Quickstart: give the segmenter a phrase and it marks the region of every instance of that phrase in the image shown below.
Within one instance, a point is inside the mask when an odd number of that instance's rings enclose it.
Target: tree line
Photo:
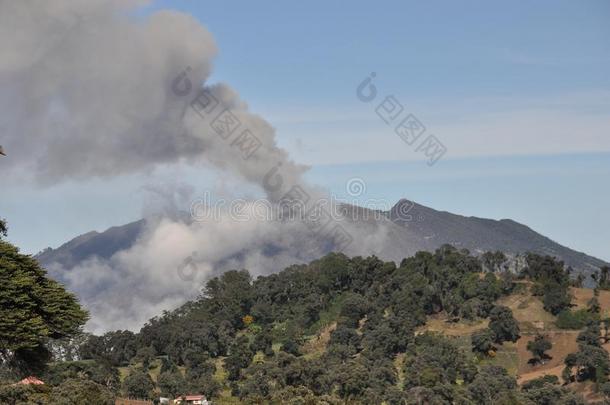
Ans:
[[[197,298],[148,321],[139,332],[114,331],[98,336],[81,333],[87,317],[72,294],[50,279],[36,261],[5,241],[0,240],[0,279],[5,287],[0,292],[0,382],[0,403],[111,403],[117,394],[150,399],[160,396],[177,397],[186,393],[201,393],[211,398],[236,398],[243,403],[308,403],[465,404],[577,404],[585,401],[553,378],[541,378],[519,387],[513,375],[488,361],[500,344],[519,339],[521,331],[510,309],[497,304],[497,300],[519,289],[518,278],[531,281],[533,293],[541,298],[545,309],[556,316],[571,310],[570,286],[575,284],[564,264],[549,256],[527,255],[527,265],[518,275],[505,271],[506,255],[496,251],[477,257],[446,244],[434,252],[421,252],[398,263],[385,262],[374,256],[350,258],[335,252],[305,265],[292,265],[281,272],[253,279],[247,270],[231,270],[208,281]],[[608,331],[600,317],[592,316],[578,338],[579,351],[566,358],[565,381],[594,380],[602,392],[608,387],[608,355],[601,346]],[[429,317],[440,313],[451,322],[489,319],[488,327],[472,334],[468,348],[449,336],[420,331]],[[545,361],[551,342],[542,334],[527,345],[535,362]],[[44,387],[11,385],[21,377],[35,373],[47,383]],[[600,288],[608,285],[608,271],[599,274]],[[64,402],[66,391],[82,402]],[[156,379],[151,378],[151,369],[159,371]],[[590,302],[591,313],[595,313],[595,302]]]

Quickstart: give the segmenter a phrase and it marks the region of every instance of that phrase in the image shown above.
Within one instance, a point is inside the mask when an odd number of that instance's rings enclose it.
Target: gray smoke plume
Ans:
[[[199,293],[204,283],[212,277],[230,269],[248,269],[254,277],[279,271],[293,264],[306,263],[329,251],[328,247],[318,245],[319,241],[298,221],[283,222],[260,219],[253,213],[255,206],[251,203],[245,203],[240,213],[249,220],[240,220],[226,212],[220,218],[198,222],[192,222],[166,217],[150,217],[147,221],[146,229],[133,246],[120,250],[107,260],[94,257],[77,263],[74,267],[66,268],[52,264],[48,267],[51,273],[60,275],[60,279],[76,292],[92,315],[92,319],[87,326],[89,330],[99,333],[109,330],[120,329],[136,330],[151,317],[159,315],[163,310],[173,309]],[[381,257],[398,259],[401,255],[413,252],[385,252],[391,227],[378,224],[363,225],[340,222],[355,238],[354,242],[344,251],[349,255],[377,253]]]
[[[12,157],[8,171],[34,177],[39,182],[48,185],[68,179],[88,179],[92,177],[109,177],[136,172],[149,171],[160,165],[182,161],[207,161],[242,175],[250,181],[259,181],[272,164],[283,162],[286,176],[299,176],[304,169],[288,162],[286,153],[276,147],[274,130],[268,123],[247,111],[247,105],[226,85],[215,86],[209,90],[241,120],[243,126],[251,129],[262,144],[255,157],[247,162],[236,158],[237,151],[215,133],[210,126],[195,119],[196,114],[187,107],[195,92],[189,97],[179,97],[170,90],[177,75],[189,66],[189,78],[195,87],[203,86],[210,73],[216,47],[210,33],[191,17],[177,12],[159,11],[140,19],[132,15],[141,1],[55,0],[51,1],[4,1],[0,3],[0,125],[2,129],[2,143]]]
[[[12,158],[3,162],[5,175],[29,179],[47,187],[68,180],[84,181],[97,177],[112,177],[141,172],[149,172],[162,165],[181,163],[210,165],[230,172],[247,182],[258,185],[274,204],[295,185],[301,187],[312,200],[324,193],[302,181],[306,168],[291,161],[285,151],[277,147],[274,128],[263,119],[251,113],[235,91],[223,84],[207,85],[217,47],[210,33],[189,15],[161,10],[145,16],[136,14],[142,1],[120,0],[31,0],[17,1],[5,0],[0,3],[0,141]],[[163,217],[148,221],[147,229],[134,246],[120,251],[107,261],[94,257],[69,269],[51,268],[75,291],[93,315],[88,329],[98,332],[118,328],[136,329],[149,318],[196,295],[207,278],[229,268],[247,268],[257,275],[279,270],[293,263],[310,260],[318,254],[303,248],[313,233],[297,223],[277,221],[240,221],[226,216],[217,221],[193,223],[165,213]],[[349,232],[358,234],[350,251],[364,253],[381,248],[388,231],[377,226],[362,232],[354,226]],[[196,271],[186,280],[176,272],[189,256],[195,261]],[[176,202],[189,193],[188,188],[169,186],[165,190],[180,192],[181,197],[161,206],[177,210]],[[230,122],[240,124],[235,134],[227,121],[213,121],[224,111],[228,111]],[[207,113],[214,105],[217,109],[212,116]]]

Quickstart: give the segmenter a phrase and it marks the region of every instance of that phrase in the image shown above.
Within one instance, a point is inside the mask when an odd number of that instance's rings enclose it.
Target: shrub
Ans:
[[[587,325],[591,321],[598,319],[598,315],[590,312],[585,309],[582,309],[574,311],[568,310],[564,310],[559,313],[555,322],[557,327],[561,329],[571,329],[576,330],[581,329]]]

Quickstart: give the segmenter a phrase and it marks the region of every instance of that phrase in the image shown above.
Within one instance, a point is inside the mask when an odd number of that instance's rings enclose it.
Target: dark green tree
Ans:
[[[17,361],[21,365],[25,359],[31,366],[39,355],[43,356],[39,363],[45,362],[44,345],[49,339],[59,339],[76,335],[89,316],[79,305],[74,295],[66,291],[62,285],[49,278],[46,272],[32,256],[20,254],[18,248],[3,240],[0,240],[0,297],[0,359]]]
[[[527,382],[522,385],[523,398],[529,403],[540,405],[554,405],[558,404],[563,405],[584,405],[585,401],[581,396],[574,393],[568,388],[559,386],[559,382],[558,377],[547,375]]]
[[[3,236],[7,236],[8,230],[6,223],[7,222],[3,219],[0,219],[0,238]]]
[[[592,274],[591,276],[596,282],[597,288],[604,290],[610,290],[610,266],[602,266],[599,271]]]
[[[459,378],[469,383],[476,373],[476,368],[450,339],[442,335],[430,333],[425,333],[416,337],[414,343],[409,345],[405,359],[404,369],[405,373],[405,387],[425,386],[430,388],[442,384],[456,385]]]
[[[587,328],[578,335],[577,340],[579,346],[579,350],[566,356],[564,362],[566,366],[563,373],[564,380],[569,381],[576,379],[577,381],[590,380],[597,382],[599,384],[605,382],[610,371],[610,359],[607,352],[601,346],[601,335],[598,323],[590,323]]]
[[[123,382],[123,391],[127,396],[138,399],[153,399],[153,391],[155,387],[153,380],[147,372],[143,370],[135,370],[127,376]]]
[[[478,331],[474,332],[471,337],[472,351],[480,353],[487,354],[494,349],[494,333],[488,328]]]
[[[228,372],[228,379],[232,381],[238,380],[241,374],[241,370],[246,368],[250,363],[254,354],[249,345],[247,337],[243,336],[237,338],[231,347],[229,356],[224,360],[225,368]]]
[[[545,352],[552,348],[552,343],[546,335],[537,334],[533,341],[529,341],[527,344],[527,350],[532,353],[532,359],[529,359],[531,363],[545,363],[543,362],[550,357]]]
[[[498,272],[503,270],[503,266],[506,262],[507,258],[504,253],[500,251],[491,252],[487,251],[482,256],[482,260],[484,268],[488,271],[494,272]]]
[[[250,346],[251,350],[254,352],[260,351],[267,355],[273,355],[272,344],[273,343],[271,333],[269,329],[265,328],[265,329],[259,331],[254,337],[253,341]]]
[[[290,339],[287,339],[281,346],[281,350],[287,353],[291,354],[295,356],[300,356],[301,354],[299,346],[294,340]]]
[[[187,393],[187,383],[181,372],[178,370],[170,371],[164,372],[160,374],[157,381],[157,385],[161,392],[161,395],[165,397],[176,398],[180,395]]]
[[[355,294],[351,294],[344,302],[342,308],[340,312],[340,316],[345,323],[349,326],[354,328],[358,327],[359,322],[369,310],[370,306],[369,302],[363,297],[359,295]]]
[[[543,285],[543,304],[545,309],[552,314],[556,315],[562,311],[569,308],[571,305],[571,296],[569,292],[569,284],[561,284],[553,282],[548,282]]]
[[[599,314],[601,311],[601,307],[598,298],[594,296],[587,303],[587,311],[593,314]]]
[[[517,322],[514,317],[510,308],[503,306],[495,306],[492,310],[489,316],[490,321],[489,324],[489,329],[494,333],[494,340],[497,344],[506,341],[516,342],[520,336],[520,330]]]
[[[83,379],[70,379],[65,381],[61,384],[53,388],[50,398],[49,403],[56,405],[75,405],[88,404],[111,405],[115,404],[115,395],[111,390],[104,386],[89,380]]]
[[[471,397],[475,404],[479,404],[484,405],[496,403],[500,402],[506,404],[519,404],[518,395],[516,391],[517,384],[515,379],[507,374],[506,369],[496,366],[484,366],[476,376],[472,382],[467,388]]]
[[[203,300],[206,304],[206,308],[216,319],[229,320],[234,327],[242,327],[243,323],[242,318],[249,313],[253,303],[251,276],[246,270],[237,271],[232,270],[222,274],[222,276],[211,279],[206,285],[202,295]]]

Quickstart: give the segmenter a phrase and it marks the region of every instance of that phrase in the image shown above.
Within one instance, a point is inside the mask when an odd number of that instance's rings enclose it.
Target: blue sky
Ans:
[[[312,165],[308,178],[343,196],[346,182],[354,176],[363,179],[368,189],[363,197],[395,201],[403,196],[437,209],[473,216],[515,219],[567,246],[610,261],[610,40],[610,1],[466,2],[436,1],[325,2],[159,1],[140,12],[141,18],[159,9],[173,9],[188,13],[205,25],[215,38],[219,50],[211,80],[231,84],[252,109],[276,126],[279,143],[298,161]],[[0,200],[0,213],[10,221],[10,238],[29,252],[61,244],[75,235],[94,229],[99,230],[139,218],[149,196],[141,187],[148,182],[171,177],[178,169],[169,168],[154,179],[145,174],[85,183],[66,183],[43,190],[28,184],[10,186]],[[448,148],[444,157],[431,168],[411,146],[406,145],[374,112],[379,100],[367,105],[356,98],[356,86],[373,71],[380,97],[392,95]],[[201,191],[216,183],[217,173],[181,169],[180,174]]]

